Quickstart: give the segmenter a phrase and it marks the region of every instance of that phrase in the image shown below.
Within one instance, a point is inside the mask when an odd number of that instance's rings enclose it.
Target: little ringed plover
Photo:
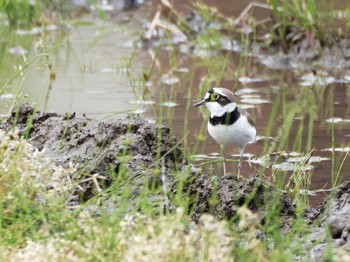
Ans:
[[[234,145],[240,149],[240,159],[242,158],[246,144],[255,140],[256,133],[255,122],[249,113],[244,110],[239,108],[235,102],[233,93],[227,89],[218,87],[213,87],[205,95],[202,101],[198,102],[193,106],[197,107],[202,105],[206,105],[210,112],[210,117],[207,125],[208,131],[215,141],[220,144],[223,153],[226,145]],[[241,161],[240,161],[238,166],[238,172],[240,171]],[[226,175],[225,159],[224,161],[224,172]]]

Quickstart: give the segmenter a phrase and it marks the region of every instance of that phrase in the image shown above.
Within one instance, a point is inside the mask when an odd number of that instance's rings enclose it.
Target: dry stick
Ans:
[[[157,11],[147,31],[143,36],[144,39],[150,40],[154,31],[156,27],[158,27],[162,28],[171,32],[176,32],[180,31],[181,32],[176,26],[169,23],[168,22],[160,21],[160,17],[162,12],[162,8],[163,7],[159,6]]]
[[[93,182],[95,185],[98,192],[101,192],[102,190],[99,185],[97,180],[96,177],[92,177]]]
[[[250,3],[240,14],[233,22],[234,25],[236,25],[242,20],[244,16],[246,16],[249,11],[254,7],[258,7],[267,9],[271,9],[272,11],[272,7],[269,5],[257,3]],[[278,7],[278,10],[280,11],[284,10],[282,8]]]
[[[163,13],[169,20],[172,23],[183,33],[190,39],[192,40],[197,38],[197,33],[181,16],[175,9],[171,3],[167,0],[159,0],[161,11],[162,9]]]
[[[157,25],[158,22],[161,14],[161,12],[162,11],[158,10],[155,15],[147,31],[143,36],[143,38],[150,40],[151,38],[156,25]]]
[[[179,32],[183,33],[179,28],[167,22],[161,21],[160,20],[156,22],[156,25],[159,27],[174,33]]]

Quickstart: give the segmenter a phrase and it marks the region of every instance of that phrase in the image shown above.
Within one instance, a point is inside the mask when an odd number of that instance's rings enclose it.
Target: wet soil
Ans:
[[[183,158],[183,153],[181,145],[176,137],[172,136],[169,128],[151,123],[136,115],[131,115],[126,118],[104,122],[73,114],[60,115],[55,113],[48,113],[36,112],[34,108],[27,104],[23,104],[17,109],[12,111],[11,116],[2,124],[2,129],[8,130],[17,128],[21,134],[28,138],[28,142],[37,148],[46,152],[57,165],[68,166],[72,163],[79,166],[79,172],[93,174],[97,173],[108,178],[97,180],[103,190],[113,185],[114,177],[127,170],[126,180],[134,181],[135,177],[146,179],[151,185],[164,184],[169,190],[169,198],[164,201],[164,207],[171,211],[173,207],[171,200],[178,192],[179,177],[175,174],[185,174],[185,169],[189,169],[189,174],[185,181],[183,195],[192,199],[189,211],[196,222],[203,213],[210,213],[219,219],[234,219],[238,208],[244,205],[259,215],[261,224],[267,224],[265,208],[278,202],[279,204],[275,209],[280,215],[282,232],[288,232],[293,224],[296,214],[294,201],[284,193],[278,190],[262,177],[255,175],[245,179],[237,180],[236,176],[231,174],[221,175],[208,175],[195,168]],[[316,209],[310,208],[304,211],[304,218],[307,223],[312,225],[307,246],[311,253],[305,252],[314,259],[320,259],[326,247],[328,227],[331,233],[332,243],[335,248],[342,248],[349,245],[350,239],[350,204],[350,182],[345,182],[327,199]],[[87,201],[96,193],[95,185],[90,181],[73,190],[72,194],[67,199],[69,205]],[[132,198],[136,196],[145,184],[141,183],[135,183]],[[71,180],[80,174],[72,174]],[[106,200],[109,204],[114,201]],[[160,174],[154,170],[161,170]],[[165,179],[160,178],[163,174]]]
[[[312,247],[310,254],[312,259],[320,261],[328,245],[332,246],[337,254],[343,249],[350,249],[350,182],[346,181],[337,188],[337,190],[321,203],[317,209],[314,217],[315,221],[313,229],[309,236],[308,243],[311,247],[314,243],[318,243]]]
[[[19,129],[20,134],[26,136],[31,144],[40,150],[44,150],[52,157],[55,164],[65,167],[78,164],[81,173],[97,174],[107,177],[106,181],[100,181],[102,189],[110,186],[111,180],[110,174],[118,174],[121,169],[127,169],[132,175],[141,171],[146,172],[148,168],[155,165],[156,155],[163,157],[166,168],[177,169],[182,166],[182,152],[176,138],[171,136],[169,128],[149,123],[139,116],[133,116],[115,121],[107,122],[102,122],[84,117],[77,117],[73,114],[60,115],[55,113],[45,113],[35,112],[34,108],[27,104],[23,104],[18,110],[13,111],[3,127],[8,130],[15,126]],[[93,196],[93,180],[75,190],[69,201],[73,205],[82,200],[86,201]]]
[[[277,34],[279,23],[272,18],[272,11],[267,7],[256,6],[251,9],[257,11],[249,13],[238,20],[232,20],[236,25],[234,29],[228,30],[223,25],[213,22],[207,22],[199,15],[195,13],[186,16],[186,20],[190,28],[194,30],[197,38],[206,33],[209,28],[217,28],[222,34],[220,41],[222,51],[239,52],[243,55],[254,56],[262,64],[272,69],[283,69],[316,70],[324,70],[339,78],[349,73],[350,65],[350,36],[346,33],[338,35],[329,33],[325,39],[318,39],[313,33],[293,25],[283,29],[285,37],[278,40],[278,34]],[[248,23],[249,18],[255,20],[257,25]],[[242,34],[244,34],[249,41],[242,42]],[[197,47],[193,45],[192,49],[193,53],[197,53]],[[218,18],[222,14],[220,9],[217,14]],[[249,6],[245,4],[241,9],[243,14],[244,7]],[[186,36],[190,39],[192,37]]]

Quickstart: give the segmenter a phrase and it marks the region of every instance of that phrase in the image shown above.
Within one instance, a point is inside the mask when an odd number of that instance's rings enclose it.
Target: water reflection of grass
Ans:
[[[307,204],[309,199],[305,195],[305,190],[309,189],[312,183],[313,169],[308,162],[311,156],[315,154],[315,149],[319,152],[323,148],[314,148],[318,145],[313,142],[313,136],[321,131],[315,129],[316,124],[319,129],[319,122],[325,119],[332,119],[334,115],[333,111],[334,101],[334,88],[328,87],[324,80],[308,88],[300,88],[299,91],[291,93],[289,88],[284,89],[276,97],[272,105],[269,119],[265,131],[265,136],[270,136],[275,132],[275,140],[272,142],[267,139],[264,143],[263,153],[267,156],[266,160],[270,161],[270,154],[276,154],[274,162],[285,161],[285,155],[278,152],[294,152],[300,155],[303,160],[299,163],[294,165],[294,169],[291,175],[286,171],[274,170],[272,174],[273,181],[281,188],[291,192],[293,197]],[[336,187],[340,180],[339,176],[343,168],[344,162],[347,158],[349,154],[336,155],[333,149],[331,159],[332,167],[329,171],[329,182],[331,187]],[[334,123],[331,126],[331,135],[324,135],[324,139],[329,139],[328,143],[335,149],[335,140]],[[262,166],[262,172],[267,170]],[[289,98],[293,95],[293,99]]]

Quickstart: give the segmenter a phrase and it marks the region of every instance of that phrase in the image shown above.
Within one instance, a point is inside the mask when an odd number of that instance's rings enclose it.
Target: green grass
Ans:
[[[273,18],[275,19],[274,34],[277,40],[287,49],[289,45],[293,45],[293,41],[296,41],[302,37],[307,38],[312,46],[315,40],[319,40],[322,45],[328,45],[333,44],[335,40],[339,37],[339,33],[336,29],[335,23],[336,17],[332,12],[329,12],[330,4],[323,0],[322,1],[308,0],[291,0],[293,1],[285,0],[280,1],[274,0],[269,1],[273,11]],[[288,40],[286,39],[289,29],[293,27],[302,30],[298,35],[294,35],[292,40]],[[286,42],[291,41],[291,44]]]
[[[38,0],[34,1],[28,0],[0,0],[0,14],[3,14],[6,18],[10,27],[14,29],[19,28],[30,28],[33,26],[45,26],[52,23],[60,23],[61,19],[65,19],[70,17],[75,10],[70,0]],[[93,0],[87,1],[96,8],[98,14],[101,18],[106,19],[106,15],[96,3],[97,2]]]
[[[38,4],[36,0],[33,5],[30,1],[24,0],[0,0],[0,13],[5,13],[9,22],[10,26],[15,27],[23,24],[28,26],[36,21],[39,21],[42,8],[41,4]]]

